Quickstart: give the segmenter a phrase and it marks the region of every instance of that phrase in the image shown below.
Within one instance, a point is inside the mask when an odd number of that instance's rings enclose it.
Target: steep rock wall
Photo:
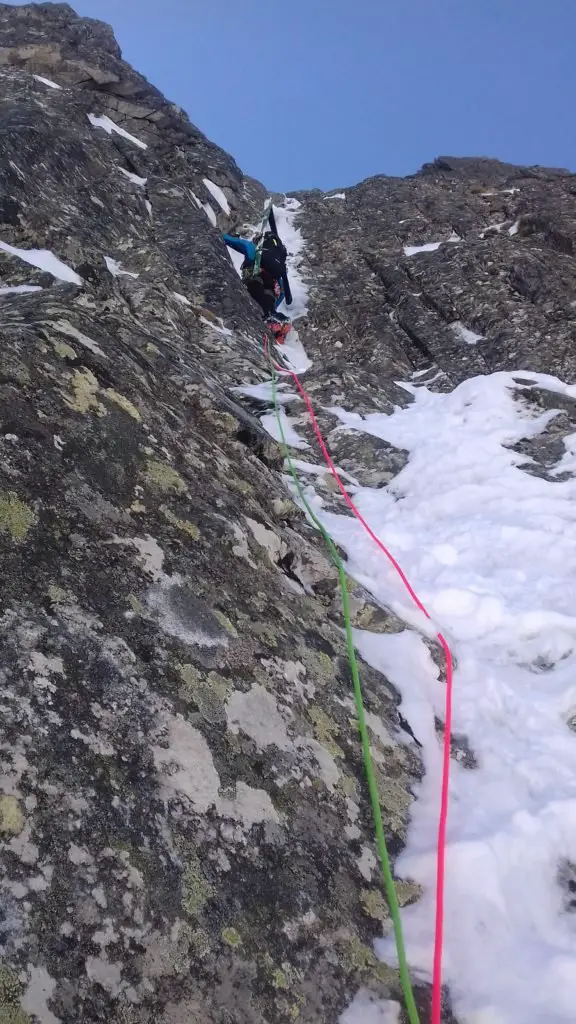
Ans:
[[[108,27],[77,17],[66,4],[0,8],[1,160],[0,287],[37,289],[2,294],[0,514],[2,574],[2,859],[4,872],[0,1016],[7,1021],[335,1021],[364,980],[386,993],[396,986],[395,975],[374,959],[370,940],[381,931],[382,906],[332,567],[281,480],[282,452],[230,388],[267,377],[261,350],[261,322],[225,251],[217,227],[255,217],[265,193],[122,59]],[[387,828],[394,849],[402,843],[413,781],[421,771],[415,745],[399,741],[398,697],[378,674],[366,667],[364,677],[378,755]],[[370,606],[359,590],[354,610],[358,616]],[[130,136],[107,132],[106,116]]]
[[[257,417],[270,403],[238,397],[235,387],[268,379],[261,349],[262,325],[221,243],[220,229],[257,220],[266,193],[124,61],[108,26],[78,17],[66,3],[0,8],[1,151],[0,241],[14,250],[49,250],[69,270],[65,281],[5,250],[0,255],[0,287],[32,286],[42,290],[0,294],[2,321],[0,495],[3,705],[1,826],[4,876],[0,1018],[8,1021],[213,1022],[219,1024],[333,1023],[362,984],[378,995],[398,997],[397,974],[374,959],[370,941],[388,927],[378,879],[333,569],[282,481],[282,454]],[[310,290],[309,313],[298,326],[313,366],[306,380],[339,465],[370,486],[384,486],[405,463],[405,453],[379,440],[340,429],[326,407],[343,404],[360,412],[387,411],[411,399],[396,381],[415,379],[443,391],[472,375],[503,368],[544,370],[574,380],[576,183],[568,172],[518,168],[492,161],[440,159],[407,180],[378,177],[346,190],[344,199],[301,193],[297,222],[306,244],[301,266]],[[393,855],[401,848],[421,761],[386,679],[362,665],[388,838]],[[565,401],[565,414],[525,448],[532,472],[546,473],[574,422],[574,402]],[[354,587],[354,617],[364,629],[397,631],[404,625]],[[341,507],[321,473],[314,482],[328,506]],[[303,437],[314,440],[297,404],[286,404]],[[133,137],[106,132],[104,116]],[[418,897],[408,882],[400,888],[403,901]]]

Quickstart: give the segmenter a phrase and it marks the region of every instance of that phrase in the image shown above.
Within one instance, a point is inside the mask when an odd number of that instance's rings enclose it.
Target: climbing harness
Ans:
[[[350,669],[353,680],[364,759],[365,769],[371,801],[378,849],[386,893],[393,922],[403,991],[410,1024],[415,1024],[419,1019],[414,1001],[407,963],[397,898],[384,836],[379,800],[365,720],[361,686],[355,654],[350,617],[350,605],[344,566],[332,541],[307,501],[293,465],[285,438],[276,391],[278,370],[292,378],[305,404],[315,434],[325,460],[348,507],[396,571],[415,605],[430,622],[431,616],[418,596],[398,562],[362,516],[343,484],[322,436],[311,402],[296,372],[279,368],[269,355],[267,338],[265,340],[265,352],[271,369],[274,406],[286,461],[300,498],[312,521],[321,534],[337,567],[341,589]],[[442,992],[442,968],[446,838],[449,789],[453,679],[453,658],[449,644],[440,631],[435,635],[445,657],[446,687],[443,751],[443,764],[437,850],[435,938],[432,993],[431,1024],[441,1024]]]
[[[410,1024],[420,1024],[409,974],[401,923],[399,906],[384,831],[378,789],[370,745],[362,690],[355,650],[351,620],[350,599],[344,565],[331,538],[309,504],[295,469],[286,440],[277,393],[277,368],[269,352],[268,341],[265,335],[265,351],[271,371],[273,404],[285,459],[299,497],[310,519],[321,534],[338,573],[340,587],[348,657],[353,686],[366,777],[369,791],[377,845],[383,880],[393,925],[398,956],[401,982],[407,1011]]]

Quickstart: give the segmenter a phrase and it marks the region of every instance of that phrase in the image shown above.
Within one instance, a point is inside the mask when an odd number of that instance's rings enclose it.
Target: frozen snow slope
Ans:
[[[444,974],[457,1016],[470,1024],[521,1024],[527,1020],[553,1024],[572,1021],[576,1002],[575,926],[559,881],[576,861],[576,742],[568,726],[576,707],[576,481],[540,479],[519,468],[527,460],[508,446],[539,435],[559,412],[552,410],[536,415],[522,400],[535,387],[574,398],[576,389],[546,375],[499,373],[469,380],[447,394],[435,394],[423,386],[403,385],[414,394],[412,405],[391,415],[370,414],[363,418],[333,409],[342,423],[409,451],[409,463],[386,489],[354,488],[356,506],[398,559],[432,615],[435,626],[450,639],[456,658],[453,734],[466,737],[477,763],[474,767],[453,759],[448,838]],[[432,961],[437,827],[441,773],[440,744],[433,720],[443,718],[444,688],[422,636],[415,630],[389,635],[356,630],[359,653],[397,686],[403,697],[402,710],[423,749],[426,774],[414,805],[406,850],[396,863],[397,873],[421,883],[425,896],[403,914],[409,961],[415,973],[429,978]],[[347,554],[349,573],[409,623],[416,618],[398,577],[354,519],[323,510],[321,498],[316,497],[317,510],[334,539]],[[390,939],[377,944],[384,959],[394,958]]]
[[[493,161],[441,158],[401,184],[379,176],[346,191],[346,203],[328,203],[318,193],[298,194],[311,290],[309,330],[300,330],[313,365],[304,379],[335,460],[360,481],[353,497],[367,520],[397,558],[452,647],[456,663],[448,841],[444,973],[452,1011],[461,1024],[511,1024],[573,1021],[576,1002],[576,875],[576,686],[576,524],[574,475],[576,439],[576,290],[574,174],[537,168],[525,172]],[[391,567],[318,476],[306,475],[306,486],[334,539],[347,554],[349,573],[410,627],[403,632],[356,630],[358,651],[402,692],[402,712],[421,745],[426,774],[417,789],[404,851],[394,864],[398,875],[421,883],[424,896],[403,911],[409,959],[416,979],[430,979],[433,951],[435,866],[445,689],[420,622]],[[316,443],[292,404],[284,409],[313,449],[297,458],[318,460]],[[390,936],[376,944],[381,957],[393,963]]]
[[[468,1024],[569,1024],[576,1004],[576,924],[571,913],[570,892],[576,885],[576,741],[571,727],[576,709],[576,482],[572,475],[576,434],[564,433],[564,454],[546,474],[532,473],[525,447],[552,429],[565,404],[576,399],[576,385],[566,385],[553,376],[520,370],[476,376],[441,394],[422,384],[422,370],[398,385],[411,396],[411,403],[388,414],[356,414],[343,393],[342,407],[328,410],[339,422],[331,437],[363,433],[409,453],[407,465],[385,488],[351,487],[358,509],[397,558],[431,614],[434,626],[449,638],[456,660],[453,736],[459,754],[452,759],[446,876],[444,978],[457,1019]],[[423,898],[403,912],[409,962],[416,978],[430,979],[434,932],[436,848],[441,772],[441,737],[434,722],[443,720],[445,691],[425,637],[429,634],[396,574],[355,520],[332,510],[306,477],[307,492],[334,540],[347,554],[349,574],[368,589],[383,607],[393,609],[411,628],[392,634],[356,630],[357,648],[367,662],[393,682],[402,695],[402,711],[421,746],[426,772],[413,805],[406,849],[396,862],[396,873],[422,885]],[[358,998],[341,1019],[363,1024],[381,1011]],[[455,324],[462,345],[481,343],[484,337]],[[395,962],[391,937],[377,942],[378,953],[389,962]],[[302,431],[295,433],[285,411],[287,443],[302,448]],[[315,361],[304,384],[310,388],[322,370]],[[542,412],[536,393],[548,396]]]

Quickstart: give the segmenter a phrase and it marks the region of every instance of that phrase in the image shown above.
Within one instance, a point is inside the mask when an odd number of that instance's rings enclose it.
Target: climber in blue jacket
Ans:
[[[292,301],[286,266],[287,251],[275,230],[265,232],[262,245],[260,270],[258,274],[254,274],[254,266],[258,251],[257,246],[263,236],[257,235],[251,240],[227,234],[223,235],[225,244],[245,256],[241,271],[243,280],[251,297],[260,305],[265,318],[272,318],[279,321],[286,321],[290,319],[277,310],[284,299],[289,306]]]

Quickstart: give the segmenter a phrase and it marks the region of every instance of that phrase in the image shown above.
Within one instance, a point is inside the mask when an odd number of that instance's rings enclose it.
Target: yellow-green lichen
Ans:
[[[4,379],[12,381],[23,387],[30,383],[31,379],[30,371],[26,365],[10,358],[7,353],[3,353],[3,373]]]
[[[56,584],[52,584],[48,588],[47,592],[49,599],[52,604],[57,606],[66,604],[75,603],[75,596],[64,588]]]
[[[343,963],[348,969],[353,968],[360,970],[364,970],[375,967],[377,961],[373,950],[362,942],[357,934],[352,934],[343,939],[340,939],[338,943]]]
[[[172,512],[167,506],[163,505],[160,510],[168,522],[169,522],[178,529],[185,533],[194,541],[198,541],[200,537],[200,532],[197,526],[190,521],[181,519]]]
[[[417,901],[423,895],[423,887],[416,882],[405,880],[397,880],[395,884],[398,902],[400,907],[405,907]]]
[[[272,502],[272,506],[275,513],[281,518],[294,518],[294,517],[298,510],[296,505],[290,499],[278,498],[274,498]]]
[[[183,682],[178,693],[182,700],[195,704],[203,718],[212,725],[226,720],[225,706],[232,689],[231,685],[226,679],[215,672],[211,672],[204,679],[192,664],[185,664],[176,666]]]
[[[287,1009],[288,1015],[291,1020],[297,1020],[300,1016],[303,1007],[305,1003],[305,1000],[303,996],[297,994],[297,998],[295,1002],[288,1006]]]
[[[338,940],[338,946],[342,965],[347,972],[357,971],[363,976],[375,978],[388,986],[398,984],[398,971],[379,961],[372,949],[368,946],[362,943],[357,933]]]
[[[333,737],[339,735],[340,729],[336,722],[332,719],[318,706],[312,706],[309,711],[309,715],[313,723],[315,736],[318,740],[333,757],[344,758],[344,753],[335,741]]]
[[[361,896],[361,901],[367,915],[377,920],[385,920],[389,915],[389,910],[387,902],[382,892],[377,889],[363,889]]]
[[[353,799],[357,798],[357,780],[353,777],[342,772],[339,781],[339,785],[344,795]]]
[[[22,986],[16,973],[7,966],[3,964],[0,968],[0,1024],[31,1024],[30,1017],[20,1008],[20,1001],[22,993]]]
[[[133,612],[141,616],[146,616],[146,611],[143,605],[135,595],[131,593],[127,596],[127,600],[130,607]]]
[[[380,608],[367,604],[365,604],[354,617],[354,626],[377,633],[395,633],[403,631],[405,624],[398,618]]]
[[[147,342],[144,347],[146,352],[151,355],[156,356],[160,355],[160,351],[156,345],[151,342]]]
[[[384,822],[395,834],[403,836],[405,831],[408,814],[413,798],[407,786],[396,779],[386,776],[375,766],[375,774],[383,816]]]
[[[314,650],[303,646],[296,649],[297,658],[303,662],[313,679],[318,685],[322,685],[333,680],[335,675],[336,668],[334,659],[329,656],[323,651]]]
[[[324,652],[322,651],[316,652],[316,657],[325,675],[330,678],[333,678],[334,674],[334,659]]]
[[[185,699],[193,699],[193,695],[201,683],[203,678],[200,672],[190,663],[179,663],[174,666],[182,678],[184,685],[181,692],[181,696]]]
[[[24,817],[17,799],[11,795],[2,795],[0,798],[0,832],[14,835],[18,835],[22,830],[24,826]]]
[[[210,882],[206,879],[197,856],[189,859],[183,875],[182,886],[182,905],[184,909],[190,916],[195,917],[201,914],[205,905],[213,893],[213,888]]]
[[[253,486],[248,482],[240,478],[230,476],[227,481],[229,486],[233,489],[244,495],[248,495],[254,491]]]
[[[251,629],[253,633],[261,639],[265,645],[273,649],[278,648],[278,637],[275,631],[266,623],[252,623]]]
[[[301,971],[284,962],[280,967],[274,967],[274,963],[269,973],[270,983],[278,992],[289,992],[294,993],[294,989],[299,982],[301,982],[303,976]],[[280,997],[277,1002],[278,1008],[287,1011],[289,1006],[285,997]],[[302,1007],[304,1000],[296,995],[296,1006]]]
[[[113,389],[107,388],[104,393],[108,399],[112,401],[138,422],[141,422],[141,414],[135,405],[127,398]]]
[[[207,419],[214,425],[222,428],[226,433],[235,434],[238,430],[238,419],[228,412],[211,409],[205,413]]]
[[[217,609],[213,609],[213,614],[224,628],[234,637],[238,637],[238,633],[234,626],[227,616],[224,613]]]
[[[0,533],[9,534],[13,541],[20,541],[25,539],[29,531],[37,522],[37,517],[31,508],[19,499],[15,491],[0,493]]]
[[[271,982],[274,988],[279,989],[288,989],[289,985],[289,981],[285,972],[281,968],[276,968],[272,973],[271,978]]]
[[[86,367],[75,369],[70,381],[70,385],[73,393],[72,397],[65,396],[65,402],[72,410],[84,414],[93,410],[97,416],[106,416],[106,409],[96,397],[99,387],[98,381],[94,374]]]
[[[162,492],[186,493],[187,487],[184,481],[178,472],[170,466],[165,463],[154,460],[147,460],[143,475],[147,483],[152,487]]]
[[[229,927],[222,930],[221,935],[222,941],[227,945],[233,948],[241,947],[242,940],[238,931],[234,927]]]
[[[77,355],[72,346],[63,341],[57,340],[52,340],[51,343],[56,353],[62,358],[76,359]]]

